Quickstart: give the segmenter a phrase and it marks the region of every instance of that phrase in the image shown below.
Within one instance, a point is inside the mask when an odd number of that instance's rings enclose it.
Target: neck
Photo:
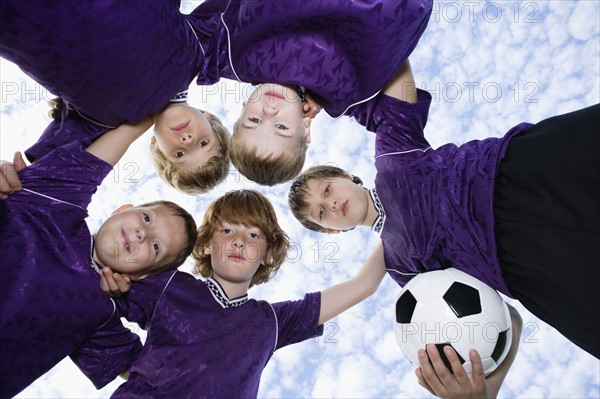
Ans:
[[[247,294],[250,285],[250,281],[242,282],[233,282],[222,278],[222,277],[213,274],[212,278],[218,282],[221,286],[227,295],[229,299],[233,299]]]
[[[366,189],[365,188],[364,193],[367,199],[367,206],[368,204],[367,213],[365,217],[365,218],[361,224],[362,226],[366,226],[370,228],[379,214],[375,207],[373,200],[368,190]]]

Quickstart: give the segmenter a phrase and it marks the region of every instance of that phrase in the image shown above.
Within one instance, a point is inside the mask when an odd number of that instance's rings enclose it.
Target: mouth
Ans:
[[[280,99],[285,100],[284,96],[280,93],[276,91],[272,90],[270,90],[263,94],[266,96]]]
[[[183,131],[187,128],[190,123],[190,121],[186,121],[188,122],[182,123],[178,125],[171,129],[174,131],[179,132]]]
[[[123,229],[122,231],[121,238],[123,246],[128,253],[131,253],[131,248],[129,238],[127,234]]]
[[[348,210],[349,205],[348,204],[348,200],[342,204],[340,208],[341,211],[344,216],[345,216]]]
[[[229,259],[235,262],[240,262],[244,260],[244,257],[240,255],[235,254],[233,255],[229,255],[228,258]]]

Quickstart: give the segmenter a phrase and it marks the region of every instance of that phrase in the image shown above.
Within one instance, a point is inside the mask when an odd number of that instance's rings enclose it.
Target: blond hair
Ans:
[[[234,126],[234,134],[232,138],[229,151],[232,163],[241,174],[250,180],[262,185],[271,186],[291,180],[300,173],[304,165],[308,144],[305,139],[300,139],[300,147],[291,152],[285,152],[279,155],[270,155],[266,157],[259,156],[255,147],[248,148],[244,143],[241,137],[235,134],[239,125],[238,121]]]
[[[229,172],[229,145],[231,136],[228,130],[222,123],[220,119],[212,114],[208,114],[207,118],[216,137],[219,143],[219,154],[210,158],[207,162],[197,168],[189,170],[179,168],[169,160],[159,148],[155,140],[151,140],[150,147],[151,157],[159,175],[164,182],[181,192],[191,195],[206,193],[225,180]]]
[[[269,281],[276,273],[285,259],[289,245],[289,240],[287,235],[279,226],[274,208],[267,198],[255,190],[235,190],[227,193],[211,203],[206,211],[201,225],[198,230],[198,237],[192,253],[196,263],[193,272],[209,278],[213,273],[210,254],[206,253],[205,249],[209,246],[214,233],[222,223],[240,224],[258,228],[266,239],[267,246],[266,253],[261,255],[266,261],[261,264],[251,280],[250,287]]]

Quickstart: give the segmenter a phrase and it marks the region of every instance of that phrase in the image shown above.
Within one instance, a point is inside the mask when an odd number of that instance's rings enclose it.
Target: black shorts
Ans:
[[[547,119],[526,130],[511,140],[505,157],[501,162],[495,186],[494,206],[498,254],[509,289],[528,310],[555,328],[573,342],[596,357],[600,359],[600,286],[600,104],[585,109]]]

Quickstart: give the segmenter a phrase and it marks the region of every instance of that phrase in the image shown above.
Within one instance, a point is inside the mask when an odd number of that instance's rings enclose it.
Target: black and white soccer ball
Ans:
[[[419,349],[424,349],[427,344],[436,344],[446,365],[450,368],[449,362],[441,349],[445,345],[450,345],[455,349],[467,373],[472,371],[468,353],[469,349],[476,349],[481,357],[485,375],[492,372],[504,359],[509,351],[512,340],[512,331],[510,315],[507,305],[496,291],[481,281],[455,268],[450,268],[420,274],[411,279],[400,292],[395,308],[395,333],[397,342],[405,356],[415,365],[419,364],[417,353]]]

